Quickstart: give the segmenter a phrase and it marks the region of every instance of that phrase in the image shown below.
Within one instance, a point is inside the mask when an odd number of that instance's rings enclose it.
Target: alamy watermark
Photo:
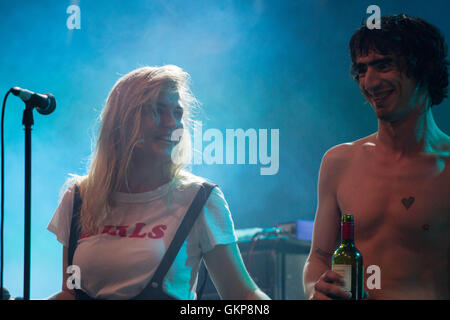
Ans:
[[[69,30],[77,29],[81,29],[81,11],[79,6],[74,4],[69,6],[68,6],[66,10],[66,13],[70,15],[67,19],[66,21],[66,25]]]
[[[279,169],[279,129],[257,129],[251,128],[244,131],[244,129],[226,129],[224,134],[220,129],[210,128],[203,132],[203,126],[201,122],[194,124],[193,137],[193,150],[192,155],[186,164],[201,165],[224,165],[255,165],[259,164],[261,166],[260,171],[260,175],[274,175],[278,173]],[[179,129],[172,132],[171,141],[178,141],[184,133],[184,129]],[[172,162],[177,163],[181,162],[177,158],[177,147],[175,147],[172,153]]]
[[[270,132],[266,129],[248,129],[244,131],[243,129],[226,129],[224,134],[218,129],[207,129],[203,134],[202,129],[201,121],[194,126],[193,142],[193,150],[192,155],[187,164],[202,165],[224,164],[229,165],[233,164],[244,165],[260,165],[260,175],[274,175],[278,173],[279,169],[279,129],[271,129]],[[79,5],[73,4],[67,7],[66,12],[69,16],[66,21],[66,25],[69,30],[77,29],[81,29],[81,11]],[[372,29],[381,29],[381,11],[378,5],[369,5],[365,13],[372,15],[367,18],[366,23],[367,28]],[[184,131],[182,129],[173,131],[172,138],[173,142],[179,140]],[[172,161],[177,163],[176,152],[172,152]],[[208,143],[205,147],[203,143]]]
[[[366,281],[366,285],[369,290],[377,289],[381,289],[381,268],[377,265],[371,265],[367,267],[366,272],[369,275]]]
[[[376,29],[381,29],[381,11],[378,5],[371,5],[367,8],[366,13],[369,14],[373,14],[367,19],[366,23],[366,27],[371,30]]]
[[[76,289],[80,289],[81,287],[81,271],[78,265],[71,265],[67,267],[66,272],[66,273],[71,275],[67,278],[66,283],[67,288],[71,290]]]

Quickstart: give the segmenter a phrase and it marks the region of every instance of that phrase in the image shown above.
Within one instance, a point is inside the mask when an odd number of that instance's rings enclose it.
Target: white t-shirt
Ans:
[[[116,192],[115,197],[117,205],[113,210],[112,217],[106,221],[100,234],[80,236],[72,263],[80,268],[81,289],[94,298],[107,299],[129,299],[139,294],[149,282],[173,238],[189,206],[192,202],[200,186],[195,184],[182,188],[174,188],[168,183],[150,192],[130,194]],[[215,187],[209,196],[208,200],[176,257],[163,282],[163,290],[179,299],[188,300],[195,299],[198,275],[202,254],[212,249],[219,244],[228,244],[237,241],[233,223],[228,204],[219,188]],[[47,229],[55,234],[59,242],[68,248],[72,215],[74,193],[73,188],[69,188],[64,195]]]

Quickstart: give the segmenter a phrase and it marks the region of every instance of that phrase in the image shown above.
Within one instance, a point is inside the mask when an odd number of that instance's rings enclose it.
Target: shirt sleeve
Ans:
[[[70,232],[73,208],[74,188],[70,187],[64,194],[52,218],[46,229],[53,233],[57,236],[57,240],[62,244],[67,247],[69,243]]]
[[[202,253],[212,250],[216,245],[233,243],[237,241],[237,237],[235,232],[234,225],[228,204],[221,190],[216,186],[212,191],[202,211],[197,224],[197,231],[199,235],[200,246]]]

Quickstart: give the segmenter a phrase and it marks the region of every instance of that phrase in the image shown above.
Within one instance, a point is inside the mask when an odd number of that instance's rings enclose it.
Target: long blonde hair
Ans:
[[[80,188],[82,203],[80,225],[82,232],[92,234],[96,233],[104,220],[109,216],[114,205],[113,196],[126,181],[132,155],[136,145],[142,137],[141,122],[144,104],[154,106],[160,92],[168,87],[178,91],[183,109],[183,116],[181,121],[185,129],[180,141],[174,151],[178,160],[170,163],[169,174],[171,179],[183,175],[182,168],[191,155],[191,141],[189,130],[192,126],[193,122],[192,118],[193,112],[199,105],[189,88],[190,75],[175,65],[166,65],[159,67],[141,67],[121,77],[115,84],[110,92],[100,116],[100,123],[99,134],[94,151],[91,156],[90,166],[86,176],[79,176],[73,175],[68,184],[76,183]]]

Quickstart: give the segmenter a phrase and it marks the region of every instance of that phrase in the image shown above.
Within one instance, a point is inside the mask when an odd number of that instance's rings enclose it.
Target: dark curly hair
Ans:
[[[439,29],[420,18],[416,17],[412,17],[402,14],[381,17],[381,29],[368,29],[365,24],[355,32],[351,39],[349,44],[352,63],[351,74],[355,81],[359,81],[358,74],[356,68],[356,55],[365,55],[372,50],[384,55],[389,54],[406,59],[406,77],[412,77],[420,83],[427,85],[432,105],[438,105],[447,97],[448,75],[447,45],[444,38]]]

